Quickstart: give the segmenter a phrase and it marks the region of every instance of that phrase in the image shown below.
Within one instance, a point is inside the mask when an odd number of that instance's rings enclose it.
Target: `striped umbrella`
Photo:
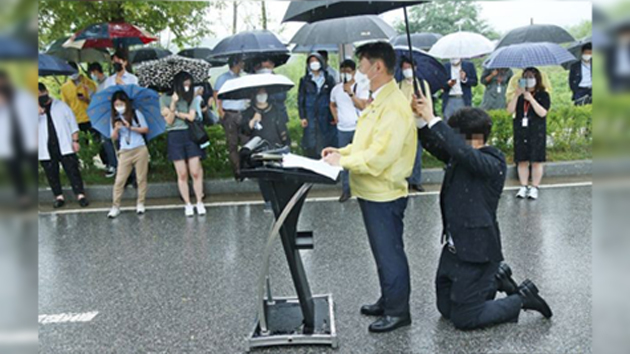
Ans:
[[[116,48],[126,46],[146,44],[157,40],[158,39],[144,30],[136,26],[123,22],[111,22],[105,23],[93,24],[75,34],[62,45],[67,48]]]
[[[576,58],[566,49],[555,43],[542,42],[540,43],[524,43],[511,45],[500,48],[491,54],[484,63],[484,67],[489,69],[502,68],[523,68],[532,67],[561,65],[564,63],[576,60]]]

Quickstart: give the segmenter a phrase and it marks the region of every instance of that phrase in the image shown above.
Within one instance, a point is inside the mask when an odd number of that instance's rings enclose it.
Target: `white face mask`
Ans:
[[[96,82],[96,80],[97,82],[99,78],[98,77],[96,74],[91,74],[91,76],[92,80]]]
[[[354,76],[353,74],[349,73],[342,73],[342,79],[346,80],[345,81],[345,82],[349,82],[353,80]]]
[[[373,65],[371,65],[369,69],[364,73],[362,73],[365,77],[368,82],[369,82],[374,79],[374,77],[370,78],[369,75],[373,70],[376,66],[374,63]],[[359,72],[361,72],[361,70],[359,67]]]
[[[309,69],[310,67],[311,71],[319,71],[321,68],[321,63],[318,61],[314,61],[309,64]]]
[[[256,99],[258,103],[266,103],[268,99],[268,94],[266,93],[256,94]]]
[[[271,74],[272,72],[272,70],[268,68],[262,68],[258,70],[255,72],[258,74]]]
[[[126,106],[122,105],[123,106],[117,106],[119,105],[115,106],[115,111],[116,109],[117,113],[121,114],[121,115],[125,113],[126,109]]]
[[[190,90],[190,86],[184,86],[184,90],[185,92],[189,92]]]
[[[450,59],[450,61],[451,65],[456,66],[457,66],[461,63],[461,59]]]
[[[411,79],[413,76],[413,69],[411,68],[407,68],[402,71],[403,76],[407,79]]]
[[[537,78],[526,78],[526,87],[529,88],[533,88],[535,87],[537,82],[536,79]]]
[[[592,58],[592,56],[593,55],[586,54],[582,55],[582,57],[583,61],[588,62],[590,62]]]

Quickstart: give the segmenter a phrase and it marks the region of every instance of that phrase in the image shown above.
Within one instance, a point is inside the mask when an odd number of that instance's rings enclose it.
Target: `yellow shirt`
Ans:
[[[510,80],[507,87],[506,96],[506,102],[510,102],[513,98],[517,88],[518,88],[518,82],[522,77],[523,70],[514,70],[514,74]],[[543,82],[544,87],[545,85],[547,93],[551,93],[552,90],[551,83],[547,74],[541,71],[541,75]]]
[[[77,123],[82,123],[89,122],[89,118],[87,111],[89,104],[80,100],[77,96],[81,92],[85,97],[90,98],[93,93],[96,92],[97,87],[95,83],[91,80],[80,74],[80,81],[77,86],[71,79],[61,86],[61,100],[71,108],[76,118]]]
[[[340,162],[341,166],[350,172],[350,187],[353,195],[366,200],[378,202],[386,202],[395,200],[408,195],[408,185],[406,180],[411,174],[415,158],[417,146],[417,131],[409,102],[398,87],[396,82],[393,80],[384,85],[374,100],[362,113],[358,121],[353,141],[351,145],[339,150],[342,156]]]
[[[414,91],[413,85],[409,80],[403,79],[399,84],[399,88],[411,104],[411,102]],[[430,86],[426,80],[423,80],[424,86],[425,87],[424,92],[426,98],[429,103],[433,104]],[[419,79],[416,79],[418,82],[419,84]]]

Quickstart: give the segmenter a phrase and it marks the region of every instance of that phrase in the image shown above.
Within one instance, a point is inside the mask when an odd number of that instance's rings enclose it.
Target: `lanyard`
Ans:
[[[529,101],[525,100],[524,103],[524,117],[527,118],[529,109],[531,104],[530,103]]]

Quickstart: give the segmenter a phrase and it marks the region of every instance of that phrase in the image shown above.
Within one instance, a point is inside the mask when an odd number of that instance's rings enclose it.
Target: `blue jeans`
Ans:
[[[417,148],[417,152],[415,158],[412,174],[408,179],[408,183],[414,185],[421,185],[422,183],[421,175],[422,169],[422,156],[423,148],[419,139],[418,138]]]
[[[381,293],[378,303],[384,308],[384,314],[391,316],[402,316],[409,313],[409,301],[411,288],[410,283],[410,273],[407,258],[404,250],[403,233],[404,226],[403,219],[408,199],[404,197],[390,202],[375,202],[359,199],[359,203],[372,252],[376,263]]]
[[[337,130],[338,146],[340,149],[348,145],[352,142],[354,135],[354,131],[347,132],[345,131]],[[349,176],[349,172],[344,169],[341,173],[342,186],[343,194],[350,194]]]

